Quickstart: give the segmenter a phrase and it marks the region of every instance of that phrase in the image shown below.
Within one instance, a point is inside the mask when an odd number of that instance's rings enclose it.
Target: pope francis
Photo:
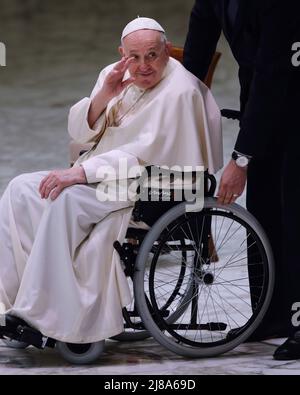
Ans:
[[[72,138],[79,142],[93,142],[94,146],[69,169],[20,175],[10,182],[0,201],[0,306],[4,327],[6,314],[21,318],[44,335],[60,341],[74,343],[92,343],[119,334],[123,329],[122,307],[132,302],[129,287],[117,254],[113,247],[113,241],[123,242],[130,219],[134,203],[128,199],[100,201],[97,197],[97,187],[110,181],[101,178],[101,168],[109,166],[115,170],[115,179],[118,183],[122,178],[119,167],[120,160],[126,160],[129,167],[141,165],[175,166],[203,166],[212,173],[222,167],[222,141],[219,110],[209,90],[177,61],[169,57],[170,44],[166,39],[164,30],[154,19],[138,18],[128,24],[123,31],[120,49],[121,60],[107,67],[101,72],[90,97],[81,100],[70,109],[68,128]]]

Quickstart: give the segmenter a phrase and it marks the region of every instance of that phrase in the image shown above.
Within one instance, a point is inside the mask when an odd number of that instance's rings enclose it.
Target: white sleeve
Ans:
[[[107,68],[105,68],[100,74],[95,86],[92,92],[90,97],[86,97],[81,100],[71,107],[69,114],[68,121],[68,131],[70,136],[76,141],[80,143],[86,143],[91,141],[100,131],[103,124],[105,120],[105,111],[102,113],[95,123],[92,128],[89,127],[88,120],[88,114],[92,99],[101,88],[104,80],[107,74]]]
[[[84,161],[81,165],[84,169],[88,184],[89,183],[98,183],[104,180],[109,181],[119,179],[135,178],[139,172],[140,168],[139,164],[139,160],[133,155],[129,153],[123,151],[117,150],[112,150],[107,152],[93,157]]]

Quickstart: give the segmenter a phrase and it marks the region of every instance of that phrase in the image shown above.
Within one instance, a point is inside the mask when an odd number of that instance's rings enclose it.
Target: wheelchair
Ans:
[[[124,325],[124,332],[111,339],[119,341],[137,341],[152,337],[168,350],[184,357],[194,358],[213,357],[231,350],[246,340],[259,325],[269,305],[274,285],[274,267],[272,253],[268,240],[262,228],[255,218],[245,209],[237,204],[225,205],[219,204],[213,196],[216,188],[216,181],[214,177],[205,172],[204,183],[205,195],[203,207],[194,209],[193,202],[181,201],[137,201],[133,210],[134,224],[148,224],[142,227],[129,227],[123,245],[116,241],[113,246],[118,252],[134,296],[132,305],[123,309]],[[104,349],[104,341],[90,344],[70,344],[43,337],[39,332],[29,327],[18,318],[12,317],[11,327],[16,327],[11,336],[4,336],[3,340],[7,346],[15,348],[25,348],[30,344],[39,348],[56,347],[63,358],[72,364],[89,364],[95,362],[101,355]]]

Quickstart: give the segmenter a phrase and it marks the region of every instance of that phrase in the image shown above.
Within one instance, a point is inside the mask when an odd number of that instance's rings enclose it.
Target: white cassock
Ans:
[[[123,331],[122,307],[130,304],[132,296],[117,253],[113,247],[113,241],[123,242],[130,219],[134,203],[128,200],[100,202],[96,197],[96,190],[99,179],[96,171],[103,166],[112,166],[116,171],[116,179],[125,177],[119,173],[119,158],[126,158],[129,167],[140,163],[157,165],[204,166],[213,174],[223,166],[220,113],[209,90],[178,62],[171,58],[165,70],[163,80],[154,88],[144,91],[132,85],[118,97],[112,100],[107,107],[106,115],[117,101],[123,98],[116,119],[120,125],[108,127],[97,146],[78,160],[74,166],[82,165],[86,173],[88,185],[74,185],[65,189],[55,201],[41,199],[38,191],[39,183],[49,172],[39,172],[18,176],[10,182],[0,201],[0,302],[3,310],[23,319],[45,335],[58,340],[75,343],[95,342],[115,335]],[[88,126],[87,115],[92,98],[100,88],[107,74],[114,65],[110,65],[102,71],[90,98],[84,98],[71,108],[69,118],[69,132],[72,138],[83,143],[96,140],[105,121],[105,114],[101,115],[92,129]]]

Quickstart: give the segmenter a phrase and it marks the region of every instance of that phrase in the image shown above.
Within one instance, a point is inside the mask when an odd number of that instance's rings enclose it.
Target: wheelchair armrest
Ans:
[[[222,109],[221,112],[221,114],[224,118],[236,120],[240,121],[241,119],[241,112],[236,110],[226,109]]]
[[[69,143],[69,153],[70,165],[72,166],[76,161],[79,157],[81,155],[92,147],[93,143],[88,143],[82,144],[84,143],[78,143],[73,140]]]

